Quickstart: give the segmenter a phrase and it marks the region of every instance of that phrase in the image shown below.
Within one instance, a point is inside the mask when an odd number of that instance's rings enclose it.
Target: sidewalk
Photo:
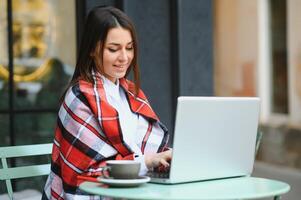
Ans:
[[[299,171],[295,169],[279,166],[268,164],[263,162],[259,162],[257,161],[254,166],[254,170],[252,176],[259,177],[274,179],[288,183],[291,187],[291,190],[286,194],[282,196],[282,200],[300,200],[301,194],[301,171]]]

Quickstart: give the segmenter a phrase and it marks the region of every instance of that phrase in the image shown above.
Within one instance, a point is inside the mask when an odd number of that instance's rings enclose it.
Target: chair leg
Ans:
[[[13,200],[13,195],[12,184],[10,179],[7,179],[5,180],[7,189],[8,195],[10,199],[11,200]],[[7,169],[8,168],[7,159],[5,158],[1,158],[1,161],[3,169]]]
[[[10,180],[6,180],[6,183],[8,195],[10,200],[13,200],[13,194],[12,185]]]
[[[281,200],[281,196],[276,196],[275,195],[274,200]]]

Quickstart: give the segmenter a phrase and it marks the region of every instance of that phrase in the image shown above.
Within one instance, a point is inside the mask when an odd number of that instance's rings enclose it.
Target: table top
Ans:
[[[94,194],[108,197],[132,199],[209,199],[239,199],[250,198],[254,199],[281,195],[289,191],[291,187],[286,183],[270,179],[251,177],[240,177],[238,178],[232,178],[215,180],[169,185],[149,183],[144,184],[138,187],[126,188],[117,188],[109,187],[101,183],[91,182],[84,182],[80,185],[80,189],[90,194]]]

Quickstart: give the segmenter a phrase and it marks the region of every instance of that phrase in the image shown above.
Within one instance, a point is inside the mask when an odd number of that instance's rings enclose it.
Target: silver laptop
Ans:
[[[175,128],[173,144],[173,156],[168,174],[161,173],[159,174],[147,174],[152,177],[151,182],[170,184],[197,181],[250,175],[252,173],[255,154],[255,147],[259,116],[260,100],[256,97],[179,97],[177,105]]]

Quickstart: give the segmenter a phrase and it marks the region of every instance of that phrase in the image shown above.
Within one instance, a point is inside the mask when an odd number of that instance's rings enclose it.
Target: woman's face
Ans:
[[[134,55],[133,40],[130,31],[121,27],[116,27],[118,28],[113,28],[108,31],[107,38],[103,47],[103,68],[104,75],[110,80],[115,83],[117,79],[124,77],[133,59]]]

